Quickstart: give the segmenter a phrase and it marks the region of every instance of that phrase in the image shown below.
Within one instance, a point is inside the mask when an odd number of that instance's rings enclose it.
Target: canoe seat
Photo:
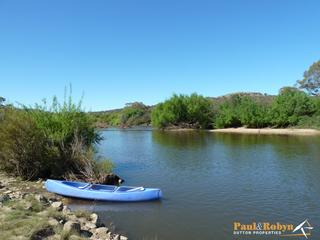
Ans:
[[[93,184],[89,183],[83,186],[79,186],[78,188],[81,189],[87,189],[91,187],[92,185]]]
[[[138,187],[136,188],[132,188],[134,189],[127,190],[127,192],[139,191],[143,191],[144,189],[144,187]]]

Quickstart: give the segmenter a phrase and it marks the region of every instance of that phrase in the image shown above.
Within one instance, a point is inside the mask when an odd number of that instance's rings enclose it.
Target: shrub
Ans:
[[[150,117],[148,107],[146,106],[142,103],[138,102],[136,102],[132,103],[126,104],[126,106],[120,113],[120,125],[124,127],[131,126],[136,126],[142,124],[146,124],[150,123]]]
[[[230,99],[227,100],[221,104],[216,115],[215,121],[214,123],[216,128],[236,127],[245,126],[251,128],[259,128],[264,127],[268,125],[268,121],[266,117],[268,113],[268,106],[265,104],[258,103],[248,96],[233,95]]]
[[[101,140],[99,133],[95,130],[90,117],[81,110],[81,102],[77,105],[73,103],[71,97],[61,105],[54,97],[51,107],[47,107],[45,101],[42,105],[38,105],[34,108],[23,107],[22,109],[7,108],[3,109],[4,117],[0,124],[0,158],[1,168],[7,172],[25,179],[48,178],[62,178],[67,174],[71,173],[81,175],[90,166],[96,175],[102,175],[103,168],[98,168],[93,153],[94,151],[93,146]]]
[[[275,99],[272,106],[272,118],[271,122],[274,126],[279,127],[284,127],[297,125],[302,116],[309,116],[313,115],[316,111],[316,107],[314,103],[309,96],[305,93],[294,88],[283,88]]]
[[[198,128],[206,128],[210,127],[213,113],[210,100],[200,95],[194,93],[189,96],[187,95],[178,95],[174,94],[171,98],[162,103],[158,104],[152,111],[151,116],[152,126],[163,128],[171,125],[178,126],[184,126]]]
[[[240,96],[236,95],[234,95],[229,99],[224,102],[220,105],[215,118],[214,121],[214,126],[217,128],[238,127],[241,126],[241,122],[239,118],[237,109],[240,104]]]

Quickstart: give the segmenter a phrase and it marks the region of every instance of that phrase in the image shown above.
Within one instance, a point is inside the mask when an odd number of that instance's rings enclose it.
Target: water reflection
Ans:
[[[168,131],[154,130],[156,131],[152,131],[152,139],[155,143],[168,147],[172,148],[185,149],[192,149],[201,148],[207,145],[208,143],[208,139],[207,137],[208,133],[203,131]]]

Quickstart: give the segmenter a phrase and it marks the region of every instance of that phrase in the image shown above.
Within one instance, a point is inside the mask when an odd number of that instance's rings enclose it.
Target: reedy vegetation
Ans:
[[[63,178],[69,175],[98,180],[104,174],[111,171],[111,164],[107,161],[95,161],[94,156],[94,145],[101,140],[99,133],[95,130],[93,123],[89,117],[81,108],[81,101],[77,104],[73,104],[71,96],[60,105],[55,97],[49,107],[45,101],[32,108],[24,106],[17,108],[6,106],[1,106],[0,133],[0,168],[8,173],[16,176],[20,176],[25,179],[48,178]]]

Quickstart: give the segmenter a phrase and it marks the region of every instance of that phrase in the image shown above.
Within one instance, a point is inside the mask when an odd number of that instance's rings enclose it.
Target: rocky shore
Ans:
[[[128,238],[110,231],[100,220],[98,214],[85,211],[71,211],[65,203],[64,199],[57,195],[48,192],[44,189],[42,180],[36,182],[24,181],[14,178],[8,176],[0,173],[0,225],[1,239],[17,239],[22,240],[26,239],[37,240],[43,239],[52,240],[78,240],[82,239],[101,240],[127,240]]]

